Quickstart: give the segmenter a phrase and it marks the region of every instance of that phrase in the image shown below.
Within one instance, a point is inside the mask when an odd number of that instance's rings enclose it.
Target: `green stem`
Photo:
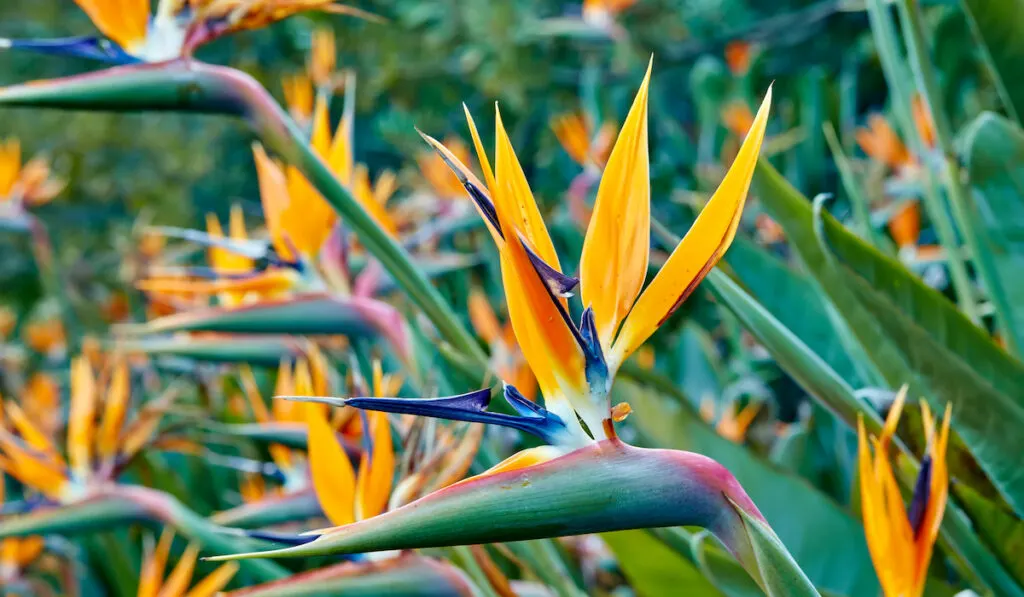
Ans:
[[[912,96],[904,76],[893,23],[887,7],[882,0],[868,0],[867,4],[869,19],[886,79],[894,94],[893,110],[903,137],[909,141],[914,155],[921,156],[925,155],[925,145],[914,125],[910,110]],[[924,206],[934,224],[939,241],[945,250],[952,281],[960,308],[971,321],[979,323],[980,317],[974,297],[974,293],[952,221],[936,186],[934,176],[926,166],[923,170],[925,182]]]
[[[487,576],[478,563],[475,558],[470,547],[466,546],[455,546],[450,549],[459,561],[463,569],[472,580],[483,597],[498,597]]]
[[[839,140],[830,122],[824,122],[823,130],[827,144],[831,152],[852,209],[853,214],[858,226],[861,230],[863,237],[876,247],[884,250],[887,246],[883,238],[872,226],[869,206],[866,198],[858,184]]]
[[[976,215],[968,201],[969,194],[960,177],[959,165],[953,142],[952,125],[941,103],[941,95],[935,71],[928,55],[920,6],[916,0],[901,0],[899,7],[900,18],[908,48],[910,60],[923,97],[928,106],[934,124],[936,141],[941,154],[941,161],[950,204],[959,229],[964,237],[980,279],[994,308],[996,325],[1010,352],[1020,356],[1022,348],[1007,316],[1011,310],[990,254],[984,245]]]

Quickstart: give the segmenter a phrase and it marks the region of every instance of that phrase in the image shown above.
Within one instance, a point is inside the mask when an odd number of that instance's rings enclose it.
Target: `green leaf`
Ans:
[[[1024,513],[1024,475],[1020,474],[1020,454],[1024,452],[1024,408],[1019,390],[1024,384],[1024,369],[959,312],[952,303],[906,270],[896,261],[883,255],[848,231],[826,213],[821,218],[823,240],[835,253],[845,272],[848,286],[887,333],[889,340],[899,353],[899,358],[913,371],[914,377],[905,381],[917,382],[934,408],[940,411],[952,403],[954,412],[952,425],[1000,493],[1019,514]]]
[[[1024,61],[1024,43],[1019,32],[1024,29],[1024,0],[961,0],[961,4],[967,17],[976,40],[981,47],[984,60],[990,71],[1006,110],[1019,124],[1024,113],[1024,83],[1019,75],[1020,64]]]
[[[848,335],[841,321],[829,314],[830,306],[822,297],[813,281],[803,274],[797,272],[777,258],[743,238],[737,238],[726,254],[724,260],[740,282],[759,304],[795,335],[845,380],[850,384],[859,385],[862,376],[858,374],[857,365],[847,343],[843,342],[843,336]]]
[[[878,586],[860,523],[831,500],[803,480],[764,461],[742,447],[719,436],[693,412],[676,401],[668,402],[649,390],[621,378],[616,385],[619,397],[628,401],[634,410],[629,419],[651,443],[705,454],[719,461],[731,471],[749,491],[751,497],[805,572],[819,587],[853,597],[876,597]],[[820,549],[825,544],[830,546],[829,550]]]
[[[799,338],[740,287],[737,283],[718,270],[712,270],[706,279],[715,295],[769,351],[784,371],[827,408],[852,428],[856,425],[857,415],[866,411],[875,431],[880,430],[880,424],[876,415],[860,403],[855,396],[853,388]]]
[[[602,538],[615,555],[616,559],[633,588],[640,597],[653,597],[672,594],[685,587],[686,594],[696,597],[724,597],[724,593],[718,590],[701,572],[692,562],[645,531],[632,530],[601,534]]]
[[[784,180],[770,164],[762,160],[758,165],[755,181],[763,206],[784,229],[792,247],[820,287],[847,322],[861,344],[871,348],[867,353],[894,388],[911,380],[920,385],[915,375],[906,363],[899,349],[887,335],[871,312],[862,305],[858,296],[847,286],[848,280],[822,251],[813,229],[813,215],[810,202]],[[1012,579],[990,551],[983,545],[968,524],[959,516],[945,516],[942,526],[942,533],[985,584],[1000,594],[1022,596],[1024,592]],[[799,346],[788,346],[793,342],[782,342],[778,346],[799,356]],[[956,472],[957,461],[951,444],[950,463],[951,471]],[[770,331],[781,340],[785,340],[785,334],[780,330]],[[908,411],[904,416],[908,418],[914,413]],[[771,321],[764,321],[761,325],[769,325]],[[848,404],[855,406],[855,401]]]
[[[987,545],[991,546],[1009,572],[1014,576],[1018,583],[1024,586],[1024,560],[1020,557],[1024,550],[1024,522],[977,492],[966,484],[954,483],[951,488],[952,492],[964,506],[976,531]]]
[[[185,331],[267,335],[344,335],[354,338],[381,337],[388,340],[397,354],[404,358],[409,356],[409,342],[404,320],[392,306],[378,300],[355,297],[345,297],[316,293],[278,300],[269,300],[236,307],[214,307],[194,310],[158,318],[137,326],[121,327],[122,332],[145,334],[162,334]]]
[[[1021,193],[1024,188],[1024,131],[1006,119],[991,113],[983,113],[964,130],[965,159],[970,177],[970,183],[976,192],[974,196],[978,222],[984,226],[983,239],[995,273],[991,299],[1002,321],[1008,324],[1000,327],[1010,346],[1024,347],[1024,276],[1020,276],[1024,268],[1024,197]]]
[[[282,359],[293,359],[303,354],[303,348],[300,342],[294,338],[282,336],[275,337],[233,336],[224,335],[216,337],[198,337],[178,336],[131,339],[120,339],[110,342],[111,348],[129,354],[144,354],[154,356],[178,357],[190,360],[223,363],[247,363],[260,366],[273,367],[279,364]]]

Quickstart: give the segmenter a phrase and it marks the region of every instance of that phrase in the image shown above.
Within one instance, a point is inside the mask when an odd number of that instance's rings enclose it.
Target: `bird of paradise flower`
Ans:
[[[562,466],[600,466],[603,474],[612,474],[616,463],[662,462],[664,458],[680,458],[658,474],[679,468],[680,482],[708,489],[708,502],[701,502],[702,513],[723,506],[731,513],[705,522],[755,574],[757,566],[739,528],[722,526],[728,517],[745,516],[744,520],[763,521],[755,506],[722,468],[696,455],[634,449],[619,441],[613,423],[628,411],[628,406],[611,408],[608,391],[619,367],[691,293],[722,256],[735,235],[767,123],[771,95],[769,90],[748,136],[716,193],[652,282],[642,291],[649,254],[649,161],[647,145],[647,101],[650,67],[607,163],[581,257],[581,292],[585,306],[579,327],[570,318],[565,300],[578,282],[563,273],[546,228],[500,118],[496,115],[496,168],[492,171],[472,118],[467,115],[486,186],[437,140],[424,136],[458,174],[480,212],[498,248],[509,313],[516,337],[546,399],[544,408],[524,398],[515,386],[504,384],[503,396],[519,416],[489,412],[490,389],[445,398],[419,399],[367,397],[311,399],[329,404],[354,406],[362,409],[495,424],[525,431],[544,439],[547,445],[524,449],[481,474],[380,517],[314,533],[315,541],[283,550],[213,558],[268,557],[348,551],[357,545],[379,549],[386,545],[448,545],[493,536],[488,529],[431,528],[438,536],[424,537],[421,526],[385,541],[375,531],[416,518],[418,512],[435,512],[447,500],[504,499],[488,493],[491,489],[521,487],[534,499],[541,494],[528,488],[540,484],[549,490]],[[632,528],[627,520],[603,521],[577,516],[571,525],[576,532]],[[550,536],[551,528],[520,530],[497,520],[494,525],[515,538]],[[636,497],[644,492],[629,491],[632,513]],[[653,527],[670,523],[660,517]]]
[[[948,498],[948,475],[946,457],[951,417],[951,405],[947,405],[939,430],[927,404],[921,400],[921,411],[926,443],[926,449],[908,508],[904,509],[900,489],[889,460],[889,451],[906,400],[907,386],[898,393],[888,415],[879,438],[868,438],[861,416],[858,421],[858,463],[862,509],[866,535],[871,558],[886,597],[920,597],[924,592],[928,567]],[[875,449],[872,457],[871,446]]]
[[[110,483],[156,435],[164,413],[174,399],[174,392],[168,392],[148,404],[126,423],[130,397],[130,373],[125,359],[115,357],[110,364],[106,385],[101,386],[91,365],[84,358],[78,357],[71,362],[70,403],[67,426],[66,457],[60,453],[54,441],[12,401],[5,405],[10,422],[0,430],[0,469],[41,495],[44,502],[63,504],[71,503],[88,496],[91,490]]]

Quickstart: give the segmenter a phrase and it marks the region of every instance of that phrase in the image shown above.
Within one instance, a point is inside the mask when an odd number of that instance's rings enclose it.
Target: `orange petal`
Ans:
[[[386,509],[393,485],[395,468],[395,458],[389,419],[386,413],[378,412],[368,412],[369,429],[372,439],[372,453],[364,452],[361,458],[359,471],[356,482],[355,518],[359,520],[373,517],[381,513]]]
[[[470,131],[475,150],[487,185],[487,189],[492,195],[496,188],[495,177],[485,150],[481,141],[477,127],[467,106],[463,104],[464,111]]]
[[[501,327],[497,317],[489,301],[483,291],[475,287],[470,292],[468,299],[468,311],[471,324],[479,337],[490,346],[501,336]]]
[[[97,389],[93,372],[88,364],[82,357],[72,360],[71,371],[71,393],[69,414],[67,448],[68,458],[72,472],[81,480],[88,478],[92,465],[92,450],[95,421]]]
[[[24,413],[16,403],[10,402],[5,405],[10,419],[21,437],[29,447],[52,458],[55,463],[63,464],[56,448],[50,438],[35,425]]]
[[[130,53],[139,50],[146,38],[150,16],[150,5],[149,0],[74,0],[89,17],[99,30],[113,41]]]
[[[287,181],[283,171],[278,164],[268,157],[261,145],[253,143],[253,153],[256,166],[261,199],[265,222],[273,245],[278,254],[285,260],[294,260],[298,257],[293,254],[283,219],[289,202]]]
[[[26,449],[19,440],[5,430],[0,429],[0,449],[5,459],[2,463],[3,469],[24,484],[37,490],[52,499],[59,500],[67,480],[59,465],[37,453]]]
[[[337,440],[334,430],[330,427],[325,416],[321,412],[310,410],[307,414],[309,467],[315,493],[323,511],[333,525],[339,526],[355,522],[355,508],[356,480],[355,473],[344,450]]]
[[[632,307],[646,279],[650,240],[650,197],[647,108],[649,83],[653,62],[653,57],[610,156],[602,177],[582,250],[579,276],[584,307],[592,306],[599,337],[605,352],[610,348],[615,332]]]
[[[174,536],[173,530],[165,528],[155,549],[151,552],[147,552],[142,565],[137,593],[137,597],[156,597],[160,589],[167,560]]]
[[[549,265],[561,271],[557,255],[545,224],[541,216],[524,173],[505,130],[499,112],[496,106],[496,188],[492,189],[493,199],[499,212],[504,212],[505,216],[513,225],[529,242],[534,251]],[[507,228],[505,234],[507,239],[511,234]]]
[[[753,126],[744,141],[735,160],[718,188],[683,239],[677,246],[657,275],[641,295],[627,317],[608,357],[609,367],[613,372],[631,354],[644,343],[661,324],[692,292],[728,249],[735,235],[766,129],[772,96],[770,87],[759,110]]]
[[[239,566],[236,562],[228,562],[219,567],[192,588],[184,597],[213,597],[219,593],[231,580],[233,576],[237,573]]]
[[[461,482],[465,482],[475,479],[504,472],[518,470],[543,463],[566,454],[564,449],[554,446],[538,446],[523,450],[511,456],[483,473],[467,479]]]
[[[199,547],[194,544],[190,544],[185,551],[170,574],[167,578],[158,594],[158,597],[178,597],[183,594],[190,584],[199,552]]]
[[[97,456],[105,461],[111,461],[117,454],[121,432],[129,400],[130,382],[128,363],[122,358],[116,358],[113,366],[113,370],[107,390],[105,407],[96,443]]]

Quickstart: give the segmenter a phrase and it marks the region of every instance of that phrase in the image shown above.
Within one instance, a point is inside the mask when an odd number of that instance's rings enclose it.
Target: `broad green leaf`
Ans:
[[[1024,276],[1020,276],[1024,268],[1024,150],[1024,131],[1006,119],[991,113],[983,113],[964,130],[965,159],[973,189],[978,220],[984,227],[984,238],[995,274],[992,302],[1007,324],[999,329],[1007,335],[1010,346],[1024,347]]]
[[[1020,123],[1024,112],[1024,83],[1019,75],[1020,66],[1024,58],[1024,41],[1019,34],[1024,28],[1024,0],[961,0],[961,4],[967,17],[974,35],[981,48],[984,60],[990,71],[1006,110]]]
[[[847,322],[861,344],[871,349],[866,352],[893,388],[908,382],[921,386],[920,381],[904,360],[902,353],[871,312],[867,310],[853,290],[847,286],[849,281],[822,251],[813,229],[813,215],[810,202],[790,185],[767,162],[761,161],[758,166],[755,182],[763,206],[784,229],[792,247],[820,287]],[[1024,593],[960,517],[948,516],[943,521],[942,532],[981,579],[1000,594],[1020,596]],[[956,475],[959,462],[950,446],[951,471]],[[913,412],[909,411],[904,416],[909,419]],[[964,469],[965,475],[970,477],[971,471]]]
[[[1020,557],[1024,550],[1024,522],[964,484],[954,484],[951,491],[965,507],[976,531],[998,556],[1009,572],[1014,576],[1018,583],[1024,586],[1024,558]]]
[[[755,503],[810,579],[822,588],[853,597],[876,597],[878,587],[860,523],[827,497],[801,479],[762,460],[744,448],[720,437],[693,412],[677,403],[662,399],[654,392],[624,380],[618,380],[616,389],[620,398],[628,401],[634,410],[629,419],[644,437],[655,444],[707,454],[727,467],[748,490]],[[825,544],[830,546],[829,550],[820,549]],[[844,537],[843,541],[835,541],[835,537]]]
[[[633,588],[639,597],[654,597],[671,594],[685,587],[686,594],[695,597],[726,597],[701,572],[691,561],[642,530],[633,530],[601,534],[602,538],[608,545]]]
[[[982,331],[969,322],[949,301],[904,269],[900,264],[867,245],[826,214],[821,219],[823,241],[832,249],[848,274],[847,283],[864,306],[885,330],[900,359],[914,372],[914,378],[927,388],[923,395],[940,411],[948,404],[954,405],[953,428],[957,432],[1000,493],[1020,515],[1024,512],[1024,475],[1020,474],[1020,454],[1024,452],[1024,436],[1019,432],[1024,426],[1024,408],[1019,390],[1024,384],[1024,373],[1018,363],[989,340]]]
[[[861,379],[857,371],[857,366],[846,343],[841,339],[848,333],[829,313],[830,306],[822,298],[813,281],[789,267],[763,249],[742,238],[737,238],[724,258],[735,277],[761,305],[822,359],[848,383],[858,385]]]
[[[814,396],[827,408],[852,427],[856,426],[857,415],[867,410],[855,397],[853,388],[790,330],[770,314],[766,308],[751,297],[740,285],[718,270],[713,270],[706,279],[715,295],[769,351],[783,369],[807,391]],[[880,428],[876,416],[870,416],[876,430]]]

